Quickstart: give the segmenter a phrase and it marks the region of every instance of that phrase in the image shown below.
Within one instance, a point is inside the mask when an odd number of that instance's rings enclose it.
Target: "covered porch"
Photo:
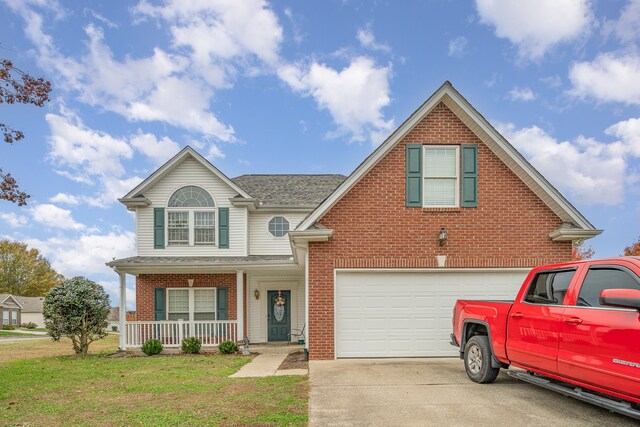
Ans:
[[[165,348],[179,348],[184,337],[198,337],[204,347],[214,347],[226,340],[256,343],[276,341],[297,341],[299,337],[290,334],[304,328],[305,316],[304,268],[294,262],[291,256],[269,256],[225,257],[135,257],[112,261],[108,264],[119,275],[120,291],[120,307],[127,307],[126,288],[126,275],[136,276],[136,321],[127,321],[124,315],[127,310],[120,310],[119,328],[121,332],[119,346],[121,350],[140,348],[148,339],[160,339]]]

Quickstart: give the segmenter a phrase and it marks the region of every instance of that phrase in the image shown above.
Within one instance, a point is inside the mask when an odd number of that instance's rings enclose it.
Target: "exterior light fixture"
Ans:
[[[257,287],[254,291],[254,295],[256,299],[257,300],[258,300],[260,296],[260,292],[258,288]]]
[[[440,246],[444,246],[446,244],[447,238],[448,238],[446,229],[443,226],[440,231],[438,236],[439,244]]]
[[[188,279],[188,283],[189,287],[193,287],[194,281],[194,279]]]

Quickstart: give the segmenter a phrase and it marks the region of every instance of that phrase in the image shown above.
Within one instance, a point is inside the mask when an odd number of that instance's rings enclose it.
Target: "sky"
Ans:
[[[446,79],[604,234],[585,242],[593,248],[597,257],[616,256],[640,234],[640,0],[568,0],[382,1],[328,0],[323,2],[243,0],[110,1],[0,0],[0,55],[31,74],[49,79],[53,86],[51,101],[44,107],[0,104],[1,121],[25,132],[25,139],[12,145],[0,144],[0,167],[12,174],[31,197],[24,208],[0,200],[0,237],[22,241],[40,250],[58,271],[68,277],[83,275],[103,285],[117,306],[118,278],[104,263],[110,259],[135,255],[135,217],[116,201],[181,148],[190,144],[229,177],[254,173],[350,173]],[[128,278],[127,306],[135,307],[134,279]]]

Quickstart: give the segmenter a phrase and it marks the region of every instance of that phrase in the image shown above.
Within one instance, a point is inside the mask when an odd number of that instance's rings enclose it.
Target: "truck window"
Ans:
[[[576,306],[597,307],[601,307],[599,297],[602,291],[606,289],[635,289],[640,290],[640,286],[638,278],[623,270],[614,268],[597,268],[591,267],[588,272],[581,287]]]
[[[535,304],[545,304],[556,305],[563,304],[565,295],[575,273],[575,270],[566,270],[564,271],[559,271],[543,272],[536,275],[533,280],[528,289],[524,299],[527,302]]]

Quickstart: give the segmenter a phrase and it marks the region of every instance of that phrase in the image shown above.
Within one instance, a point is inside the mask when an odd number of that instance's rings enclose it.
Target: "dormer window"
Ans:
[[[210,194],[201,187],[193,186],[187,186],[179,189],[170,197],[167,207],[167,243],[172,246],[187,245],[191,246],[198,245],[215,245],[215,222],[216,212],[214,200]]]

